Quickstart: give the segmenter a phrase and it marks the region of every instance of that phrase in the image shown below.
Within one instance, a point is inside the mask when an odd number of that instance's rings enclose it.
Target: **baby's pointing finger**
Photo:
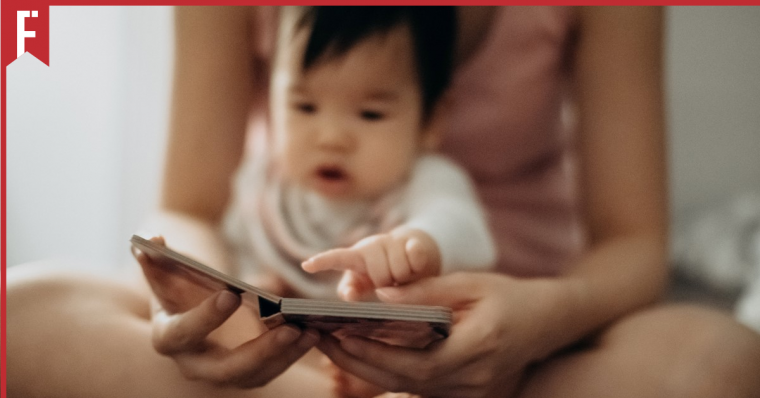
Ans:
[[[340,249],[333,249],[315,256],[302,263],[302,268],[309,273],[313,273],[328,270],[341,270],[346,271],[348,270],[362,273],[366,273],[366,266],[363,256],[355,250],[342,248]]]

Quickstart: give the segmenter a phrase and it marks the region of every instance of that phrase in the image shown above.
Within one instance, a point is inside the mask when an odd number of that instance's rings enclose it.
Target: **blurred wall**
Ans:
[[[667,53],[667,87],[670,134],[671,195],[675,221],[681,221],[690,215],[743,192],[760,190],[760,7],[669,7]]]
[[[82,259],[89,268],[98,269],[123,263],[128,256],[128,238],[156,200],[167,119],[172,55],[172,9],[167,7],[50,7],[50,67],[45,66],[27,53],[7,67],[7,261],[9,265],[53,256]]]
[[[171,8],[160,7],[51,7],[50,28],[50,69],[27,54],[8,67],[7,260],[10,265],[51,256],[79,258],[95,270],[123,263],[128,258],[127,239],[156,201],[166,126],[171,72],[172,32]],[[760,189],[760,7],[720,8],[670,7],[668,11],[667,64],[667,89],[670,132],[671,191],[676,222],[701,208],[744,191]]]

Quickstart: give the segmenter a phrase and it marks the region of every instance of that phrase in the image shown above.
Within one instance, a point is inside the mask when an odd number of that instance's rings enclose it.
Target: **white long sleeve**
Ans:
[[[443,156],[430,154],[422,156],[417,162],[407,189],[408,207],[408,218],[405,227],[419,229],[427,233],[435,240],[441,252],[443,273],[459,270],[484,270],[494,266],[496,259],[496,247],[490,232],[485,214],[472,183],[465,170]]]

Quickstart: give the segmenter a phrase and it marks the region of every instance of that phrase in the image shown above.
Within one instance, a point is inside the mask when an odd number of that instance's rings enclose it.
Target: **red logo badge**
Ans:
[[[41,2],[29,1],[20,1],[9,4],[3,4],[2,23],[2,64],[3,68],[25,53],[29,53],[42,62],[49,66],[49,6]]]

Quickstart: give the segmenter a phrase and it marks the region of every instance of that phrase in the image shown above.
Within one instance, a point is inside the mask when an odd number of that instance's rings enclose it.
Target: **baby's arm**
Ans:
[[[437,245],[430,235],[423,231],[402,226],[388,233],[375,235],[363,239],[350,248],[333,249],[315,256],[303,263],[303,269],[309,272],[316,272],[326,270],[346,270],[338,288],[339,295],[346,300],[354,301],[369,293],[373,292],[375,288],[408,283],[427,277],[440,274],[441,266],[441,256]]]
[[[466,171],[454,162],[441,155],[425,155],[418,161],[408,188],[408,217],[405,227],[424,231],[437,243],[441,257],[441,273],[444,274],[459,270],[488,270],[496,263],[496,247],[491,234],[484,211],[472,182]]]

